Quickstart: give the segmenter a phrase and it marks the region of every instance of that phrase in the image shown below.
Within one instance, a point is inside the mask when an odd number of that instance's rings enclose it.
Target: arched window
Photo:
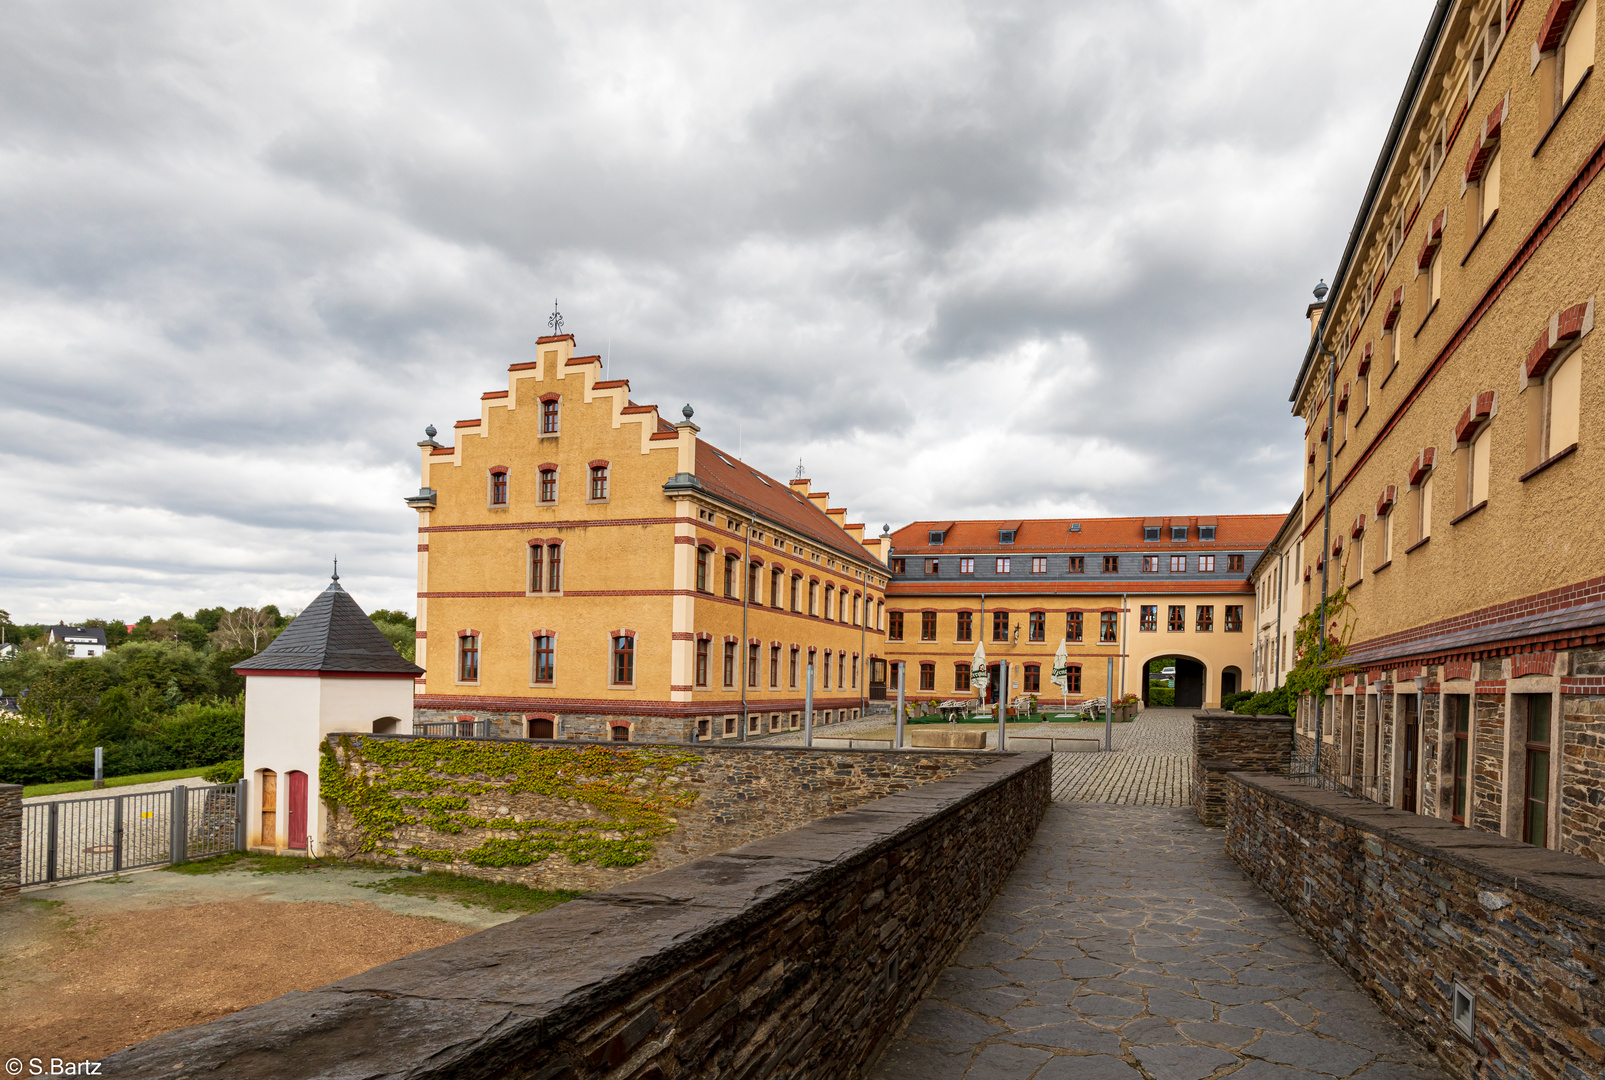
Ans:
[[[558,497],[557,484],[557,468],[544,468],[539,471],[540,480],[539,485],[539,502],[548,504],[556,502]]]
[[[535,593],[542,591],[544,583],[543,573],[545,548],[543,543],[539,541],[532,541],[529,546],[530,550],[529,559],[528,592]]]
[[[559,427],[559,402],[557,398],[553,397],[542,402],[542,418],[541,433],[547,435],[554,435],[558,433]]]
[[[590,493],[589,498],[593,501],[599,501],[608,499],[608,465],[591,465],[590,470]]]
[[[723,686],[732,688],[735,684],[736,644],[732,640],[724,643],[723,662]]]
[[[548,578],[548,592],[560,592],[562,583],[561,568],[561,544],[550,544],[547,548]]]
[[[782,599],[784,570],[780,567],[776,566],[772,571],[770,606],[779,609],[782,605]]]
[[[629,742],[631,733],[629,726],[622,724],[616,724],[611,726],[611,741]]]
[[[479,636],[473,632],[464,632],[459,637],[459,652],[458,677],[459,681],[468,682],[477,681],[479,677]]]
[[[696,641],[695,648],[695,685],[699,687],[708,687],[708,672],[710,640],[704,638]]]
[[[738,557],[734,555],[727,555],[725,559],[724,582],[724,596],[728,598],[734,598],[736,585],[735,569]]]
[[[490,471],[489,478],[490,485],[489,502],[490,506],[506,506],[508,502],[508,484],[506,468],[495,468]]]
[[[612,684],[618,686],[634,684],[634,641],[632,637],[621,634],[613,637]]]
[[[710,549],[698,546],[696,554],[696,590],[705,593],[709,592],[709,561]]]

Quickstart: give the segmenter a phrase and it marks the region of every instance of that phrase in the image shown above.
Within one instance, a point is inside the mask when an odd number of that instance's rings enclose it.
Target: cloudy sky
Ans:
[[[1362,0],[1340,5],[1264,0],[856,3],[229,2],[15,0],[0,30],[0,603],[18,621],[159,615],[217,603],[303,606],[338,553],[345,583],[365,606],[412,609],[417,441],[425,426],[477,415],[480,392],[505,386],[505,365],[528,359],[556,299],[582,350],[603,352],[640,402],[695,407],[706,437],[777,476],[805,470],[873,531],[920,517],[1285,511],[1297,494],[1300,432],[1284,401],[1308,336],[1302,316],[1316,278],[1332,273],[1430,9],[1430,0]]]

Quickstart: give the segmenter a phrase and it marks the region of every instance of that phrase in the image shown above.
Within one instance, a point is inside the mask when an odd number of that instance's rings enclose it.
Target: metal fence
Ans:
[[[426,737],[462,738],[493,738],[494,734],[489,720],[451,720],[414,723],[414,734]]]
[[[109,874],[243,849],[246,780],[233,784],[198,787],[175,786],[170,790],[24,804],[22,886]]]

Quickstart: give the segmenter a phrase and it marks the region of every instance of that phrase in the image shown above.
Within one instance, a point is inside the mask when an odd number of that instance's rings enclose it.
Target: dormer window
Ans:
[[[942,545],[945,533],[943,531],[928,531],[928,543],[933,546],[937,546]]]
[[[1158,542],[1160,539],[1160,534],[1161,530],[1160,526],[1144,526],[1144,542]]]
[[[1186,542],[1188,534],[1188,526],[1170,526],[1170,540],[1173,542]]]
[[[1015,530],[1011,529],[1000,529],[998,535],[999,544],[1013,544],[1015,541]]]
[[[1206,526],[1199,526],[1199,540],[1211,542],[1215,540],[1216,526],[1210,525]]]

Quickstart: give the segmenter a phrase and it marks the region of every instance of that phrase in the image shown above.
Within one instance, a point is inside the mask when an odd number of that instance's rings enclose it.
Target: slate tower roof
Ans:
[[[263,651],[233,668],[240,674],[291,672],[409,676],[423,675],[424,670],[401,656],[350,595],[335,580]]]

